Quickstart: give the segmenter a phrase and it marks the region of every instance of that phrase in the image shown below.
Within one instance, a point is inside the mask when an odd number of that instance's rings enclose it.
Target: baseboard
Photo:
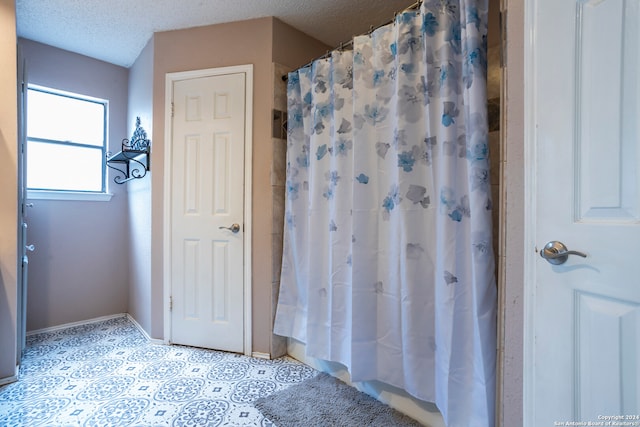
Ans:
[[[30,331],[25,334],[28,336],[42,333],[53,332],[71,327],[83,325],[100,322],[122,317],[127,317],[151,344],[165,344],[164,340],[151,338],[138,322],[128,313],[120,313],[117,314],[99,317],[82,321],[68,323],[51,327]]]
[[[0,386],[1,386],[15,382],[17,382],[19,378],[19,366],[16,366],[15,370],[15,374],[11,376],[3,378],[0,378]]]
[[[165,340],[151,338],[141,325],[128,313],[124,315],[137,327],[137,328],[140,332],[150,343],[155,344],[167,344],[163,341]]]
[[[118,313],[120,314],[109,315],[81,321],[68,323],[51,327],[44,328],[27,332],[26,336],[42,333],[53,332],[71,327],[83,325],[100,322],[113,319],[127,316],[127,313]]]
[[[305,351],[305,344],[294,339],[289,338],[287,348],[288,354],[292,357],[320,371],[328,373],[337,378],[397,410],[413,418],[426,426],[435,427],[445,427],[444,421],[435,404],[422,401],[411,396],[403,390],[397,388],[378,381],[374,381],[351,383],[349,372],[345,366],[339,363],[326,361],[306,356]]]
[[[270,354],[266,353],[258,352],[252,352],[251,355],[252,357],[261,359],[265,359],[269,360],[271,359]]]

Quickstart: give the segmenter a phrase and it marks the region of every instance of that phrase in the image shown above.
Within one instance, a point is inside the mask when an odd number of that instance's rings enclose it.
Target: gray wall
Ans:
[[[162,171],[152,165],[152,169],[144,179],[130,181],[127,185],[128,193],[128,204],[129,230],[128,234],[130,255],[129,290],[129,313],[149,334],[151,330],[151,173],[162,175]],[[133,133],[132,125],[137,117],[141,117],[141,123],[153,145],[152,125],[153,79],[153,39],[151,39],[130,69],[129,78],[129,99],[128,110],[129,134]]]
[[[15,4],[13,0],[0,0],[0,56],[2,63],[0,70],[0,350],[0,383],[10,380],[16,373],[17,331],[17,213],[17,101]]]
[[[30,255],[27,312],[27,330],[35,330],[127,311],[129,270],[127,194],[125,186],[111,182],[114,175],[109,173],[109,191],[115,195],[109,202],[86,201],[32,200],[34,207],[28,211],[28,239],[37,249]],[[35,84],[109,100],[108,150],[119,151],[122,138],[130,136],[127,121],[128,69],[31,41],[20,39],[19,44],[26,61],[29,82]]]

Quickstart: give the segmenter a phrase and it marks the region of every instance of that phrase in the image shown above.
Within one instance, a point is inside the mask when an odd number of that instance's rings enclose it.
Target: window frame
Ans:
[[[36,137],[31,137],[28,133],[28,125],[25,128],[25,138],[24,143],[26,152],[25,185],[28,199],[65,200],[108,201],[114,195],[109,192],[109,186],[107,176],[106,156],[108,152],[109,104],[109,100],[57,89],[45,86],[28,83],[27,88],[27,108],[25,109],[26,121],[28,123],[28,107],[29,91],[36,91],[57,96],[98,104],[103,107],[103,119],[102,142],[101,146],[75,142]],[[100,175],[101,179],[101,190],[69,190],[50,188],[34,188],[28,187],[27,175],[29,166],[29,155],[27,146],[30,141],[60,146],[83,148],[99,150],[102,158]]]

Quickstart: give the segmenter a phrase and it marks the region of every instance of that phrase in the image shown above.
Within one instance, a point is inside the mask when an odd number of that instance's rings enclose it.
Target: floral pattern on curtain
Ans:
[[[288,75],[288,133],[286,203],[282,273],[274,332],[303,342],[308,356],[342,363],[348,368],[353,382],[378,380],[403,389],[419,399],[436,403],[448,426],[493,426],[494,414],[496,327],[496,291],[492,245],[486,102],[486,0],[426,0],[418,10],[401,12],[393,23],[354,39],[353,51],[334,51],[331,56]]]

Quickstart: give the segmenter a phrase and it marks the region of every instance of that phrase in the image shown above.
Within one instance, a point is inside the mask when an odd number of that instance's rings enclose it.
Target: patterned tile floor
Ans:
[[[316,375],[315,370],[290,358],[271,360],[256,359],[240,355],[180,346],[163,346],[149,343],[134,324],[126,316],[29,336],[18,382],[0,387],[0,426],[56,427],[79,426],[93,427],[220,426],[274,426],[251,404],[255,399],[265,396]]]

